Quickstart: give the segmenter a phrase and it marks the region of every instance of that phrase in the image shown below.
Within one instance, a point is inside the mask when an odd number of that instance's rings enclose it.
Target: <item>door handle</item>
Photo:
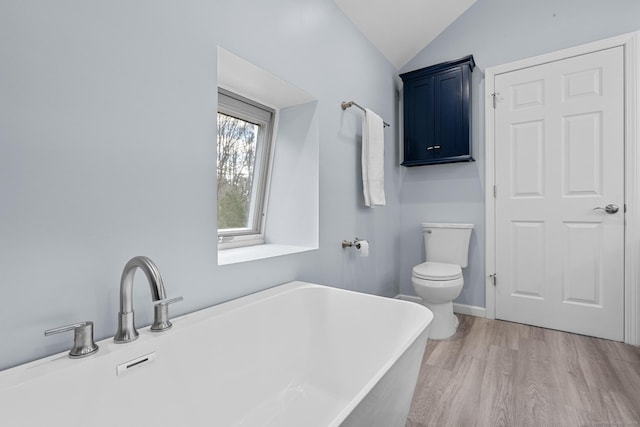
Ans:
[[[619,211],[619,207],[617,205],[613,204],[610,204],[605,207],[597,207],[592,210],[603,210],[607,213],[610,214],[614,214],[618,212]]]

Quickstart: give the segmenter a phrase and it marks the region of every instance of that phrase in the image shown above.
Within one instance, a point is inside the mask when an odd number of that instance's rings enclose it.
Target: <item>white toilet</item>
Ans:
[[[471,234],[474,224],[422,223],[426,257],[426,262],[415,266],[412,273],[412,284],[416,294],[422,298],[423,302],[434,314],[429,339],[445,339],[455,334],[459,322],[453,311],[453,300],[458,297],[464,285],[462,271],[468,264],[468,251]]]

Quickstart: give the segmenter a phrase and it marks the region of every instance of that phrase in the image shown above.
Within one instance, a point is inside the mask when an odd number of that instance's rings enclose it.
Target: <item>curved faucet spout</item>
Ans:
[[[148,257],[142,256],[136,256],[127,262],[125,266],[121,277],[120,292],[120,306],[118,330],[114,338],[115,343],[123,343],[135,340],[139,336],[134,324],[133,297],[133,285],[135,273],[137,269],[141,269],[147,277],[150,287],[153,302],[167,299],[166,296],[164,285],[160,274],[156,266]],[[170,322],[165,329],[171,326]]]
[[[152,260],[144,256],[136,256],[127,262],[123,270],[120,287],[120,313],[133,312],[133,285],[135,273],[138,268],[142,270],[146,276],[148,280],[153,301],[158,301],[166,298],[165,288],[161,276],[157,267]]]

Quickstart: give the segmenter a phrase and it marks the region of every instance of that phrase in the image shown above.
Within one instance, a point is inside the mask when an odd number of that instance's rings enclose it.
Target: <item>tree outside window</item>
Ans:
[[[217,192],[218,208],[218,229],[243,228],[251,226],[248,222],[251,201],[253,178],[259,126],[255,124],[218,112],[218,136],[217,140],[218,148],[217,173],[218,185]]]

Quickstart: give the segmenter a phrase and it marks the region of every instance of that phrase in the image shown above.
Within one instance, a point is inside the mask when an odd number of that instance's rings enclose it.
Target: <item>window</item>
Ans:
[[[238,107],[225,109],[226,104],[235,104],[241,101],[267,112],[271,107],[271,129],[258,133],[255,159],[260,158],[260,134],[272,137],[271,146],[262,152],[270,156],[263,164],[262,171],[266,174],[265,199],[261,203],[249,202],[264,209],[260,224],[263,228],[255,235],[239,233],[220,227],[217,260],[218,265],[229,265],[315,250],[319,248],[319,105],[317,100],[308,93],[219,46],[217,52],[217,87],[222,94],[219,112],[227,116],[238,118],[247,123],[258,124],[258,121],[241,116]],[[260,176],[256,166],[252,176]],[[257,185],[253,181],[251,191]],[[252,223],[247,216],[247,225]],[[262,105],[252,102],[259,100]]]
[[[270,164],[273,127],[275,112],[267,107],[223,89],[218,91],[217,139],[217,219],[219,247],[223,249],[233,247],[254,245],[264,243],[264,232],[267,180]]]

